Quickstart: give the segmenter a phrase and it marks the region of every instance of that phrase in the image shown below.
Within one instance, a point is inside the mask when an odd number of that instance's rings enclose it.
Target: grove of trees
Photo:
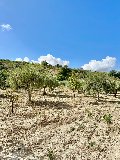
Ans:
[[[32,101],[32,92],[36,90],[43,90],[43,95],[46,95],[48,90],[50,92],[56,88],[59,87],[64,84],[69,89],[74,92],[74,98],[75,96],[75,92],[84,94],[84,95],[88,94],[94,96],[99,100],[100,98],[100,94],[113,94],[116,98],[117,96],[118,91],[120,91],[120,72],[114,71],[108,72],[110,73],[104,72],[95,72],[87,71],[80,69],[73,69],[69,68],[66,66],[63,67],[58,64],[59,65],[53,66],[49,65],[47,62],[43,62],[40,64],[22,62],[18,62],[6,60],[0,60],[0,88],[1,90],[5,90],[9,89],[13,92],[16,92],[20,90],[25,90],[28,96],[28,101]]]

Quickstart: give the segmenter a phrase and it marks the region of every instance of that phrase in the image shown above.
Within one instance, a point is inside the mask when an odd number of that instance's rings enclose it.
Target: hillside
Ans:
[[[60,160],[62,159],[67,160],[88,160],[86,159],[95,160],[112,160],[114,159],[119,160],[120,158],[120,117],[120,101],[119,97],[116,99],[111,96],[107,97],[101,97],[101,102],[96,102],[94,98],[90,97],[83,97],[83,95],[78,95],[74,99],[70,92],[67,91],[57,96],[54,95],[42,97],[39,92],[36,94],[32,93],[35,100],[36,101],[28,106],[26,96],[22,93],[20,96],[19,100],[15,106],[15,113],[11,115],[9,101],[1,98],[0,117],[0,155],[1,159],[7,159],[11,160],[16,159],[22,159],[26,160],[30,159],[41,160],[55,159]],[[111,116],[110,120],[103,118],[105,114]]]
[[[20,62],[14,62],[7,60],[1,60],[0,63],[0,127],[0,159],[11,160],[86,160],[120,160],[120,85],[119,72],[115,71],[111,71],[110,73],[85,71],[81,69],[72,69],[65,66],[52,66],[44,62],[41,64],[35,64]]]

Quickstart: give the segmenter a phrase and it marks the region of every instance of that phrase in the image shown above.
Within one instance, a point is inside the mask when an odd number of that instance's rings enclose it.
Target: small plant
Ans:
[[[48,154],[47,155],[49,159],[50,160],[55,160],[55,156],[53,150],[49,149],[48,150]]]
[[[91,142],[89,143],[90,147],[94,147],[96,143],[95,142]]]
[[[75,127],[71,127],[70,130],[71,132],[75,130]]]
[[[75,129],[75,127],[70,127],[70,130],[67,132],[69,133],[73,132]]]
[[[107,114],[109,115],[105,114],[103,117],[103,119],[108,123],[106,124],[111,124],[112,122],[112,118],[111,114]]]
[[[84,110],[87,112],[88,116],[88,117],[92,117],[92,111],[91,113],[88,109]]]
[[[77,131],[83,131],[85,127],[84,124],[79,124],[78,129],[77,127]]]
[[[95,142],[90,142],[90,146],[93,147],[95,144]]]

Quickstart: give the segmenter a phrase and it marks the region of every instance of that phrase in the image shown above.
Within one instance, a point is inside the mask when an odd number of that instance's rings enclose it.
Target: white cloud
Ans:
[[[28,57],[23,58],[25,59],[20,58],[16,58],[15,62],[16,61],[20,61],[29,62],[30,61]]]
[[[16,61],[23,61],[22,58],[16,58],[15,62]]]
[[[101,60],[102,61],[92,60],[87,64],[85,64],[81,67],[85,70],[98,71],[109,71],[115,66],[116,62],[116,58],[115,57],[111,57],[107,56],[106,58]]]
[[[37,61],[33,60],[30,61],[28,57],[23,58],[25,59],[17,58],[16,57],[16,61],[23,61],[27,62],[40,63],[43,61],[45,61],[50,64],[54,66],[55,65],[59,64],[63,66],[65,65],[69,65],[69,61],[63,60],[59,59],[61,58],[56,58],[50,54],[47,54],[47,56],[40,56]]]
[[[23,60],[23,61],[28,62],[30,61],[28,57],[25,57]]]
[[[10,24],[4,24],[0,25],[0,26],[3,32],[4,31],[8,31],[12,30],[12,28]]]
[[[55,65],[59,64],[63,66],[65,65],[69,65],[69,61],[64,60],[66,61],[59,59],[61,58],[56,58],[50,54],[47,54],[47,56],[41,56],[38,58],[38,62],[41,63],[43,61],[45,61],[50,64],[54,66]]]

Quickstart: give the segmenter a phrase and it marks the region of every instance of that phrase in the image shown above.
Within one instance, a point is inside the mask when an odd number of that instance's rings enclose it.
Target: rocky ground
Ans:
[[[91,97],[85,97],[82,95],[78,95],[74,99],[71,93],[62,93],[57,96],[55,94],[43,97],[38,93],[33,95],[34,101],[30,104],[27,103],[27,99],[26,95],[21,93],[17,102],[14,107],[14,114],[11,113],[11,109],[9,100],[5,98],[0,98],[0,159],[3,160],[55,160],[120,160],[120,98],[115,98],[112,96],[105,96],[101,97],[99,102],[96,102],[96,99]]]

